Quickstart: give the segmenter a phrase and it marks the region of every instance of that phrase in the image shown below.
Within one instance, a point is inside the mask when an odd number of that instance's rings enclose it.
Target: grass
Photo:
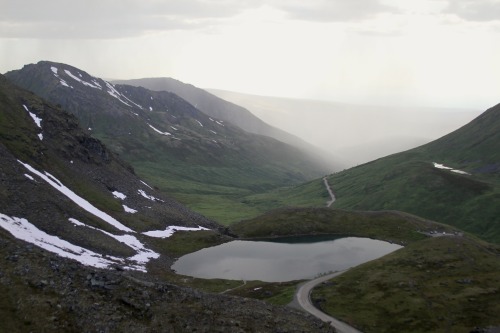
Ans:
[[[420,231],[454,232],[455,230],[451,227],[420,218],[412,215],[394,211],[376,212],[358,212],[320,208],[290,208],[269,212],[257,218],[236,223],[230,226],[230,231],[242,237],[261,237],[322,234],[338,234],[374,238],[402,243],[406,243],[426,238]]]
[[[500,296],[499,278],[500,274],[500,248],[469,237],[436,237],[415,242],[398,251],[372,262],[361,265],[314,289],[312,295],[313,301],[325,312],[356,327],[365,332],[469,332],[475,327],[486,327],[499,325],[500,304],[498,300]]]

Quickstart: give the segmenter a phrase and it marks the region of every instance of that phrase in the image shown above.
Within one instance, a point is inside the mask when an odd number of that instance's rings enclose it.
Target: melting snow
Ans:
[[[153,196],[151,196],[147,194],[146,193],[146,192],[142,190],[138,190],[138,193],[145,198],[150,200],[153,201],[163,201]]]
[[[105,82],[108,89],[107,92],[113,97],[117,99],[124,104],[130,107],[131,107],[131,105],[121,99],[122,95],[116,90],[112,84],[106,81]],[[123,96],[123,97],[127,98],[124,96]]]
[[[58,254],[60,256],[73,259],[85,265],[101,268],[106,268],[111,265],[121,261],[121,259],[107,255],[105,259],[100,254],[65,241],[56,236],[50,235],[39,229],[24,218],[10,217],[0,213],[0,226],[11,233],[15,237],[40,247],[50,252]]]
[[[203,124],[199,121],[195,119],[196,123],[197,121],[202,128],[203,126]]]
[[[123,204],[122,206],[123,206],[125,212],[135,214],[133,213],[137,213],[137,210],[131,208]]]
[[[451,168],[451,167],[444,166],[443,164],[438,164],[440,163],[433,162],[434,167],[440,169],[451,170],[449,171],[454,172],[460,174],[466,175],[470,175],[471,174],[464,171],[459,170]]]
[[[115,219],[106,213],[100,210],[94,206],[86,200],[79,196],[64,185],[52,175],[46,172],[43,174],[29,165],[18,160],[18,162],[31,172],[38,176],[44,180],[57,190],[63,194],[75,203],[88,212],[92,214],[119,229],[127,232],[131,232],[132,230],[125,226]]]
[[[75,219],[69,218],[70,222],[78,226],[82,226],[90,228],[101,232],[111,237],[133,249],[139,253],[131,257],[127,258],[127,260],[132,260],[136,262],[142,266],[131,266],[125,268],[132,269],[136,269],[146,271],[144,265],[151,259],[159,258],[159,254],[145,247],[143,243],[138,240],[135,236],[127,234],[123,235],[116,235],[95,227],[87,225]]]
[[[39,128],[43,128],[41,127],[41,123],[42,119],[37,117],[36,115],[29,111],[29,110],[26,105],[23,105],[24,108],[29,114],[35,123]],[[43,135],[41,132],[38,136],[40,140],[43,140]]]
[[[172,236],[175,231],[192,231],[209,230],[209,229],[202,227],[192,228],[188,227],[176,226],[168,226],[165,230],[161,230],[144,232],[142,234],[152,237],[159,238],[167,238],[171,236]]]
[[[77,81],[85,85],[85,86],[89,86],[89,87],[101,90],[102,88],[100,85],[98,86],[80,79],[80,78],[74,75],[68,70],[64,70],[65,73],[72,78]],[[81,78],[81,73],[80,76]]]
[[[152,126],[153,125],[148,124],[148,126],[152,128],[152,129],[158,133],[164,135],[169,136],[172,134],[168,132],[163,132],[159,130]]]
[[[153,189],[153,188],[143,181],[141,179],[140,182],[146,186],[151,189]]]
[[[117,191],[113,191],[112,193],[114,197],[119,199],[124,200],[126,197],[126,195]]]
[[[23,105],[23,106],[25,109],[30,115],[38,127],[41,128],[41,123],[42,119],[37,117],[36,115],[29,111],[29,110],[26,105]]]

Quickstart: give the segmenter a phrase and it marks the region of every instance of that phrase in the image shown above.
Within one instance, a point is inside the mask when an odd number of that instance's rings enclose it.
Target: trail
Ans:
[[[315,286],[341,274],[346,271],[341,271],[333,273],[311,280],[300,286],[295,295],[295,300],[299,305],[302,309],[308,312],[314,316],[326,322],[330,322],[331,326],[332,326],[340,333],[361,333],[360,331],[352,327],[347,324],[332,317],[324,313],[318,309],[311,303],[310,296],[312,290]]]
[[[327,179],[326,175],[323,179],[325,186],[330,196],[331,200],[327,201],[326,206],[326,207],[330,207],[336,200],[336,198],[327,180]]]

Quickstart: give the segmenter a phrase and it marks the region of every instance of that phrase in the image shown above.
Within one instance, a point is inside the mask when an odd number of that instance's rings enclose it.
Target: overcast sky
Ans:
[[[484,109],[500,102],[500,0],[208,0],[0,0],[0,72],[21,68],[24,64],[47,60],[68,63],[99,77],[120,79],[167,76],[205,88],[216,88],[262,95],[318,99],[362,104],[440,106]]]

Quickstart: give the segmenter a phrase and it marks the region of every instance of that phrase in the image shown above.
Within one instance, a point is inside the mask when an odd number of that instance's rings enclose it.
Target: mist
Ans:
[[[259,96],[213,89],[206,89],[217,96],[244,107],[267,123],[297,136],[334,156],[345,167],[352,167],[388,155],[413,148],[432,141],[457,129],[470,121],[480,114],[484,110],[413,107],[388,107],[347,104],[323,101]]]

